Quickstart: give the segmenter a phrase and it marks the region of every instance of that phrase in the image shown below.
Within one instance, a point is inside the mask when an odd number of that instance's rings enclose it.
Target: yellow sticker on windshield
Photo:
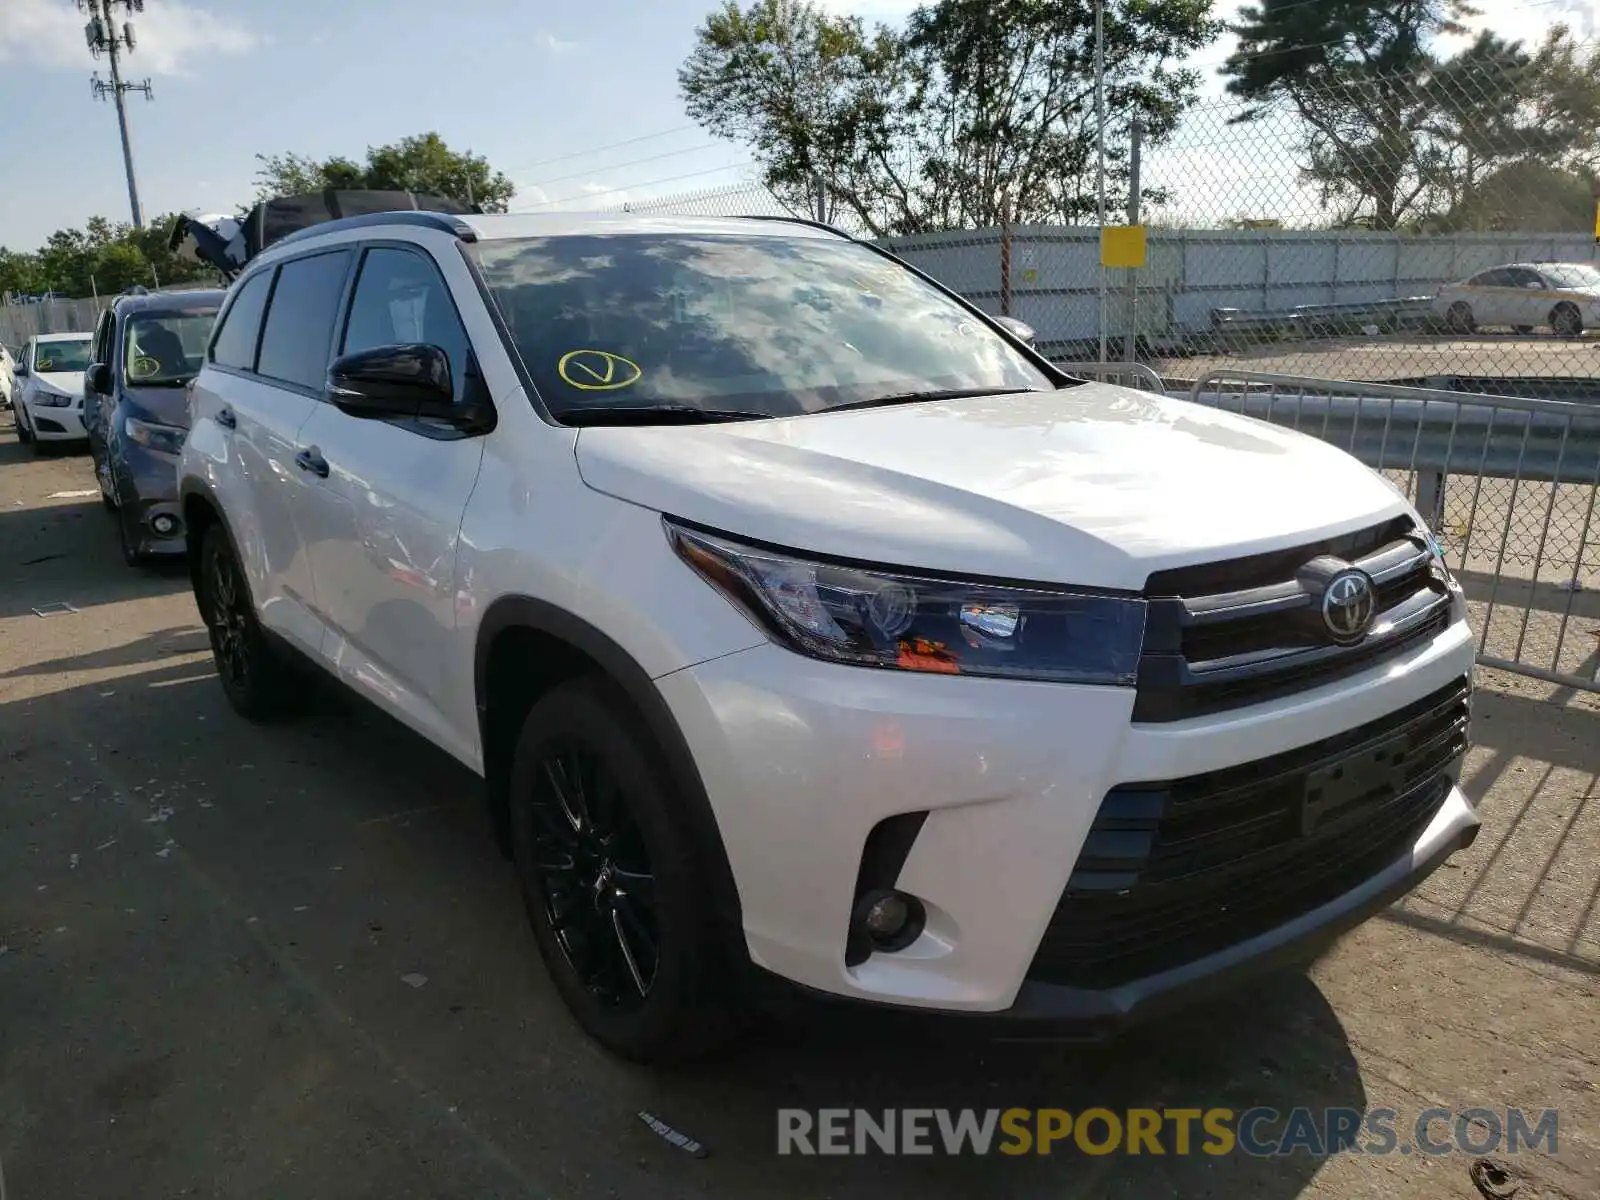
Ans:
[[[558,374],[570,386],[583,390],[609,391],[625,388],[637,382],[642,376],[642,369],[630,359],[607,351],[588,349],[569,351],[558,361]]]
[[[128,374],[133,380],[141,380],[151,378],[159,374],[161,367],[159,362],[153,358],[145,356],[139,356],[134,359],[129,367]]]
[[[40,372],[49,372],[53,366],[53,360],[47,357],[38,357],[35,361],[35,369]]]

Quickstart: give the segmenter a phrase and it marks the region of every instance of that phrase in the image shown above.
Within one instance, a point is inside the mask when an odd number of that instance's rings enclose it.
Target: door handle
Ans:
[[[214,418],[217,424],[224,428],[231,430],[236,429],[237,423],[236,417],[230,408],[225,407],[218,410]]]
[[[303,470],[311,472],[321,478],[327,478],[330,471],[329,465],[315,446],[301,450],[295,457],[295,465]]]

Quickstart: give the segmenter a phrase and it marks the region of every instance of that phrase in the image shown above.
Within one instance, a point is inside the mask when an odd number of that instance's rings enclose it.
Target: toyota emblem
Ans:
[[[1365,572],[1355,568],[1349,568],[1337,574],[1328,581],[1321,598],[1321,613],[1323,622],[1333,640],[1339,644],[1352,644],[1363,640],[1372,626],[1376,608],[1376,597],[1372,579]]]

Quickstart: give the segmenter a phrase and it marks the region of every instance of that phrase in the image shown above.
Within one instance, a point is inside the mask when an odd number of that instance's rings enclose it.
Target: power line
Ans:
[[[723,143],[711,142],[702,145],[681,150],[667,152],[595,169],[577,172],[557,178],[537,181],[533,186],[541,186],[568,181],[597,173],[597,171],[613,171],[646,163],[717,148]]]
[[[697,128],[693,124],[679,126],[654,133],[626,139],[510,168],[508,170],[519,173],[587,156],[600,154],[606,151],[657,139]]]
[[[540,208],[581,199],[594,195],[603,195],[607,192],[618,192],[631,188],[644,188],[741,168],[754,165],[747,161],[626,185],[606,186],[605,192],[595,193],[587,192],[542,201],[508,211],[515,213],[528,213]]]

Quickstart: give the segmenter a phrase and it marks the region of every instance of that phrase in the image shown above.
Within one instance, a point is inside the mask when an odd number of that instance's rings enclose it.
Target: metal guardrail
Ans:
[[[1336,444],[1405,489],[1446,547],[1446,560],[1465,581],[1479,637],[1479,663],[1567,686],[1600,691],[1600,639],[1599,594],[1585,588],[1585,580],[1600,579],[1600,405],[1475,394],[1222,369],[1198,378],[1188,396],[1192,401],[1262,419]]]
[[[1135,362],[1095,362],[1061,361],[1056,364],[1064,371],[1077,378],[1094,380],[1165,395],[1169,391],[1162,378],[1149,366]]]

